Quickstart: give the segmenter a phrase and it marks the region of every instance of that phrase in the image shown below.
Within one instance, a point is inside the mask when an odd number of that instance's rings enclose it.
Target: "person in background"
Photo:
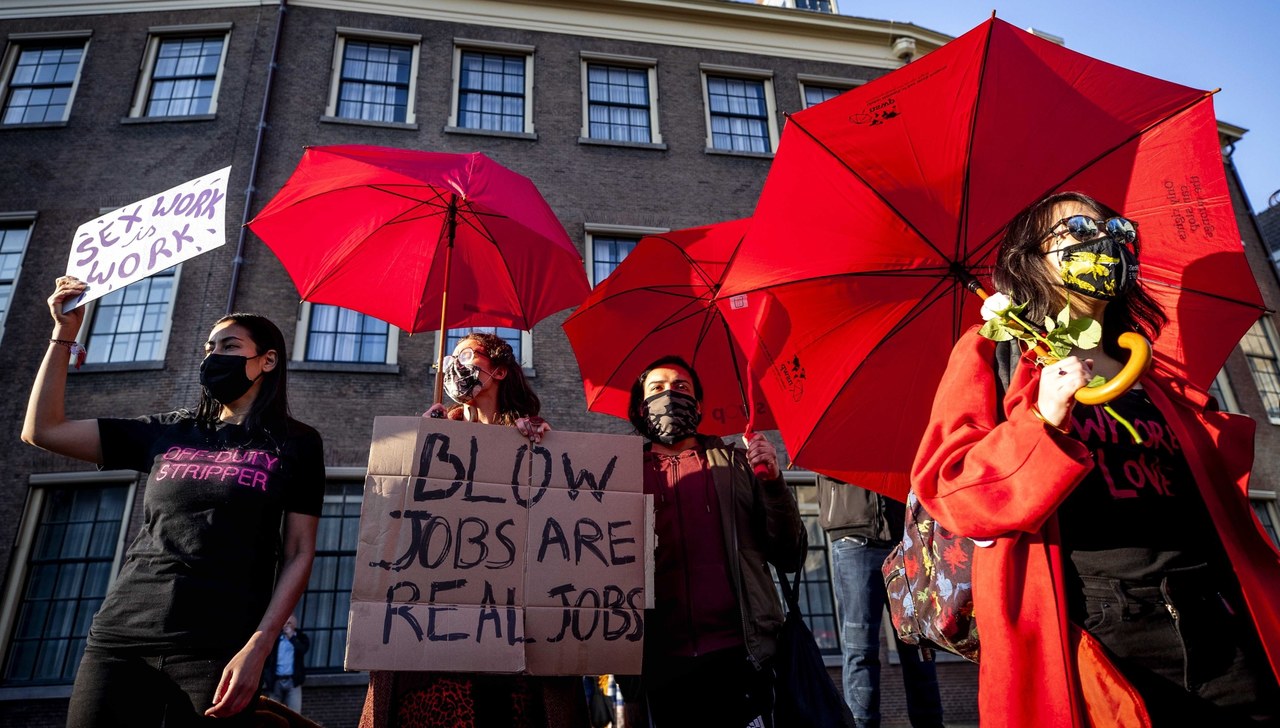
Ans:
[[[881,567],[895,544],[903,538],[906,505],[868,490],[820,475],[817,479],[819,522],[830,542],[833,570],[832,578],[841,633],[841,649],[843,660],[843,693],[859,728],[877,728],[881,725],[880,698],[881,663],[880,656],[881,626],[887,598]],[[922,658],[921,649],[896,640],[910,722],[913,728],[940,728],[943,724],[941,700],[934,661]]]
[[[768,564],[788,573],[802,569],[808,541],[794,496],[782,478],[773,445],[760,433],[744,438],[746,449],[732,447],[719,438],[700,435],[702,388],[697,373],[680,357],[663,357],[641,371],[630,390],[630,422],[645,439],[644,492],[655,497],[656,539],[654,584],[655,608],[646,612],[643,670],[638,679],[621,679],[628,701],[644,700],[653,726],[773,726],[774,680],[772,661],[784,613]]]
[[[266,663],[263,676],[264,688],[270,698],[285,705],[296,713],[301,713],[302,697],[302,687],[306,679],[304,658],[310,646],[310,640],[306,634],[298,628],[296,616],[291,614],[285,623]]]
[[[255,314],[237,313],[219,318],[210,332],[199,371],[201,394],[198,407],[131,419],[68,419],[64,412],[69,350],[77,351],[76,337],[84,319],[84,306],[65,313],[62,306],[88,289],[77,278],[61,277],[47,303],[55,327],[30,395],[22,436],[24,442],[107,469],[130,469],[146,473],[142,527],[125,555],[123,566],[93,619],[68,706],[69,728],[205,726],[204,717],[219,718],[218,725],[250,725],[248,706],[257,694],[264,665],[282,626],[306,586],[312,564],[325,480],[321,435],[288,414],[285,337],[271,321]]]
[[[1276,725],[1280,718],[1280,619],[1280,555],[1264,534],[1246,497],[1254,423],[1246,417],[1214,411],[1207,397],[1154,355],[1152,368],[1129,391],[1104,406],[1077,403],[1073,395],[1095,377],[1114,378],[1128,357],[1117,339],[1131,331],[1154,342],[1168,318],[1137,278],[1143,241],[1135,225],[1111,208],[1079,192],[1052,195],[1017,214],[1007,227],[993,271],[997,292],[1022,309],[1021,320],[1039,323],[1069,305],[1073,318],[1087,317],[1101,324],[1101,344],[1039,367],[1031,355],[1020,359],[1001,401],[997,388],[996,343],[973,330],[961,335],[951,353],[912,469],[911,484],[924,508],[956,535],[992,541],[972,553],[972,593],[981,642],[979,709],[982,727],[1248,725]],[[1147,436],[1140,443],[1117,424],[1117,415]]]
[[[587,700],[581,676],[542,677],[485,673],[453,673],[373,671],[359,725],[364,728],[589,728]],[[432,405],[422,416],[515,428],[536,444],[552,427],[540,416],[541,400],[528,382],[510,344],[496,334],[473,332],[461,339],[443,363],[444,390],[456,404],[450,408],[439,402]]]

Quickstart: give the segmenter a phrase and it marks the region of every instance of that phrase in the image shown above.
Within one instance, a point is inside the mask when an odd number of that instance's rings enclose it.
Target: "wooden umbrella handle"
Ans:
[[[1142,335],[1132,332],[1127,332],[1118,336],[1118,345],[1122,348],[1130,351],[1129,359],[1121,371],[1102,385],[1097,387],[1083,387],[1075,392],[1075,399],[1082,404],[1091,405],[1105,404],[1127,392],[1150,367],[1152,362],[1150,343]]]

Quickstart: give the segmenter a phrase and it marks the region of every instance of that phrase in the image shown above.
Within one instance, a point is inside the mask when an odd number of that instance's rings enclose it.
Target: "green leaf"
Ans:
[[[1010,331],[1008,326],[998,319],[992,319],[984,323],[978,334],[995,341],[1006,341],[1014,338],[1014,334]]]
[[[1045,317],[1045,329],[1046,333],[1051,333],[1057,328],[1057,324],[1052,317]]]
[[[1085,386],[1088,388],[1094,388],[1099,387],[1106,383],[1108,380],[1104,377],[1100,375],[1095,375]]]
[[[1102,334],[1102,327],[1100,323],[1088,317],[1081,317],[1072,323],[1074,339],[1077,347],[1083,350],[1088,350],[1096,348],[1100,342]]]

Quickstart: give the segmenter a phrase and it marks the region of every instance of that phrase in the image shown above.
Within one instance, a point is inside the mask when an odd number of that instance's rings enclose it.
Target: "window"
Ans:
[[[460,341],[469,333],[477,332],[495,334],[503,339],[512,347],[514,356],[524,369],[532,369],[531,342],[531,334],[527,332],[512,328],[500,327],[468,327],[464,328],[449,329],[446,341],[446,353],[451,353]]]
[[[796,472],[786,472],[784,475],[796,498],[808,537],[808,552],[799,583],[799,603],[806,622],[823,654],[838,658],[840,654],[840,626],[836,615],[830,555],[827,538],[819,523],[819,518],[816,483],[812,473]]]
[[[1231,412],[1241,412],[1228,376],[1226,370],[1222,369],[1208,389],[1208,393],[1215,398],[1220,410]]]
[[[836,13],[833,0],[794,0],[794,6],[799,9],[808,10],[826,13]]]
[[[324,304],[308,304],[305,324],[299,329],[306,332],[305,347],[301,347],[306,361],[369,363],[383,364],[392,361],[392,329],[386,322],[352,310]]]
[[[25,34],[8,36],[11,43],[4,59],[3,75],[5,82],[2,87],[4,99],[3,125],[24,124],[61,123],[67,120],[74,95],[87,45],[88,32],[82,32],[70,37],[49,37],[45,34]]]
[[[583,53],[584,125],[582,137],[593,140],[646,144],[661,144],[661,137],[657,130],[656,77],[656,61],[652,59],[638,59]]]
[[[230,24],[220,24],[213,26],[152,28],[143,64],[144,69],[130,116],[152,118],[201,116],[214,114]]]
[[[455,40],[455,106],[450,128],[505,134],[531,135],[533,131],[531,102],[533,47]]]
[[[733,153],[771,154],[776,147],[777,138],[771,72],[746,69],[727,69],[703,64],[703,70],[705,107],[707,111],[708,150]]]
[[[354,121],[411,125],[415,123],[414,103],[421,36],[412,34],[384,33],[340,28],[335,49],[335,75],[326,117]]]
[[[92,302],[91,323],[88,330],[86,363],[114,363],[162,361],[165,353],[179,265],[142,279]]]
[[[1267,498],[1261,498],[1251,497],[1251,504],[1257,517],[1265,532],[1270,538],[1274,545],[1280,548],[1280,534],[1277,530],[1277,522],[1273,514],[1276,509],[1275,494],[1269,494]]]
[[[310,648],[305,659],[308,668],[318,672],[342,672],[345,651],[347,624],[359,528],[359,522],[363,493],[363,480],[339,481],[332,477],[326,488],[317,534],[316,551],[309,582],[298,609],[299,626],[310,638]]]
[[[21,534],[31,534],[19,543],[15,563],[23,566],[11,576],[7,593],[12,595],[5,607],[4,620],[8,641],[3,670],[3,684],[10,687],[72,683],[93,615],[102,603],[113,576],[133,488],[127,483],[136,477],[130,472],[121,476],[118,483],[101,483],[104,474],[91,473],[100,483],[33,489]]]
[[[29,221],[8,221],[0,218],[0,334],[2,334],[9,307],[33,224]]]
[[[615,270],[643,237],[668,232],[666,228],[586,223],[584,227],[585,235],[586,262],[588,277],[592,286],[597,285]]]
[[[804,92],[804,103],[806,108],[813,106],[837,96],[845,90],[843,89],[829,87],[810,85],[807,84],[803,86]]]
[[[1249,363],[1251,372],[1269,420],[1273,424],[1280,424],[1280,354],[1277,349],[1275,330],[1267,318],[1261,318],[1253,324],[1241,341],[1240,346],[1244,352]]]

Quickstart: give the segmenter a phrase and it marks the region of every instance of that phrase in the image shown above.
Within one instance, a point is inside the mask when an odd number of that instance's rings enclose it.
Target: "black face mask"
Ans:
[[[646,436],[651,440],[670,445],[685,439],[696,433],[701,416],[697,409],[698,405],[696,398],[670,389],[650,396],[643,401],[643,411],[646,422]]]
[[[1110,301],[1124,295],[1136,281],[1139,267],[1136,257],[1129,247],[1109,237],[1104,236],[1094,240],[1065,247],[1056,252],[1060,257],[1063,283],[1066,288],[1074,292],[1096,299]]]
[[[262,354],[253,357],[219,354],[208,354],[200,365],[200,384],[207,390],[211,397],[220,403],[225,404],[236,401],[248,391],[256,380],[249,379],[246,374],[247,360],[262,356]]]

